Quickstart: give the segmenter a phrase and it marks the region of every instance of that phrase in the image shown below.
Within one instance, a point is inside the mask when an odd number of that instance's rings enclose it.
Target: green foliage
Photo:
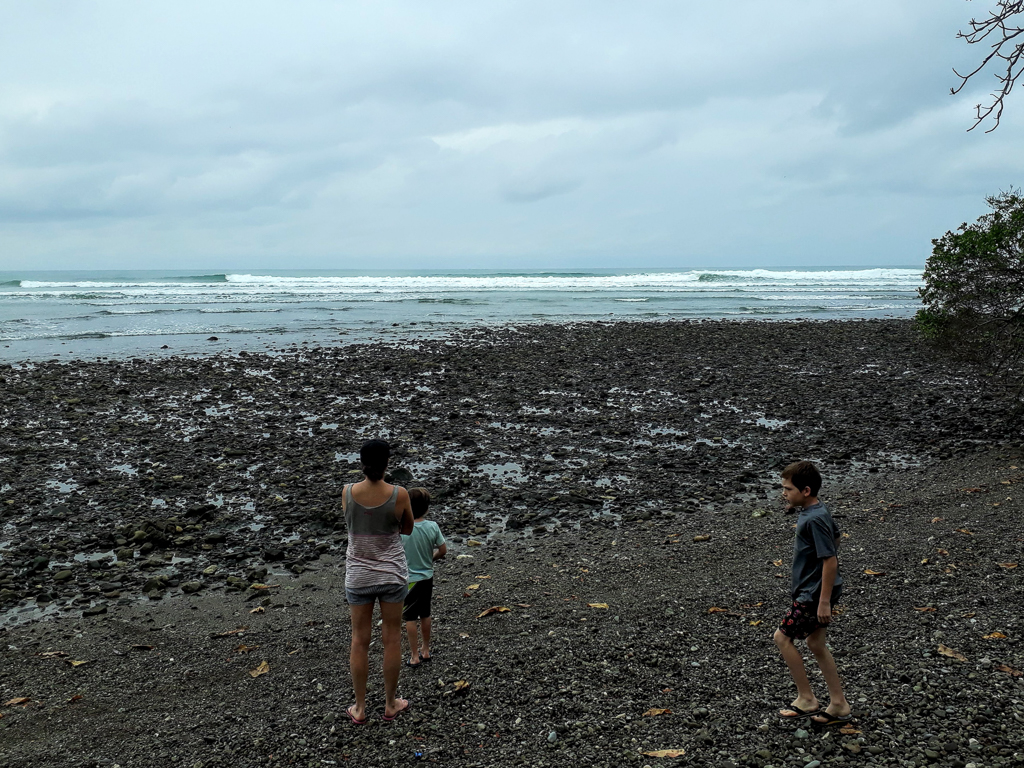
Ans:
[[[933,251],[924,271],[925,284],[920,293],[924,306],[917,314],[916,323],[924,335],[961,358],[979,364],[1000,383],[1013,387],[1018,397],[1024,396],[1024,197],[1019,190],[1011,190],[986,199],[992,211],[971,224],[965,224],[933,241]]]

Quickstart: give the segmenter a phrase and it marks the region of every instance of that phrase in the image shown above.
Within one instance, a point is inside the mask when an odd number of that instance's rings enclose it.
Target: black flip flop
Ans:
[[[421,660],[421,662],[415,663],[415,664],[410,661],[405,661],[405,666],[412,668],[420,667],[425,660]]]
[[[853,713],[844,716],[830,715],[827,711],[823,710],[815,714],[827,718],[825,721],[814,720],[812,716],[811,722],[814,726],[821,727],[827,727],[837,725],[845,725],[850,723],[854,720]]]

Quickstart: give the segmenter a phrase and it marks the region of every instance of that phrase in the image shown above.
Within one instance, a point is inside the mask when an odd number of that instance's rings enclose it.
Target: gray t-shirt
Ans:
[[[799,514],[797,521],[792,568],[792,596],[795,602],[817,602],[820,595],[822,576],[822,560],[837,555],[840,536],[840,531],[824,505],[820,502],[804,509]],[[837,567],[837,571],[830,602],[837,602],[843,581]]]

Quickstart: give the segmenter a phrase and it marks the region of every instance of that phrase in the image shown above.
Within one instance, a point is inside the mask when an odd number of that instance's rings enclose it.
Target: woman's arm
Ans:
[[[410,535],[414,528],[414,519],[409,495],[407,490],[399,486],[398,496],[396,500],[395,510],[396,518],[401,521],[401,528],[400,533],[404,535]]]

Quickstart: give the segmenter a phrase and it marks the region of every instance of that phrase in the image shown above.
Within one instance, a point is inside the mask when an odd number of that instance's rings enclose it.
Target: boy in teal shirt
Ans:
[[[438,525],[425,519],[431,499],[429,492],[422,487],[408,490],[414,517],[414,527],[411,534],[402,536],[409,573],[409,584],[403,612],[411,654],[407,666],[416,667],[431,660],[430,646],[431,630],[431,603],[433,584],[433,562],[446,556],[447,545]],[[418,620],[422,631],[422,645],[419,639],[417,629]]]

